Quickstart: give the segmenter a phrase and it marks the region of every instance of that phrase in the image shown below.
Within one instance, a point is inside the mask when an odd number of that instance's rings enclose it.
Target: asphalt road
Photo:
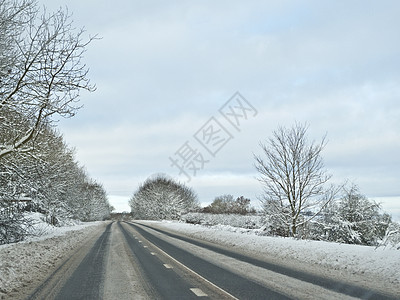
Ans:
[[[30,295],[28,299],[193,299],[201,298],[218,299],[378,299],[397,299],[395,297],[344,282],[326,278],[275,263],[259,259],[206,242],[193,239],[152,226],[138,223],[114,222],[106,226],[104,231],[86,243],[54,272]]]

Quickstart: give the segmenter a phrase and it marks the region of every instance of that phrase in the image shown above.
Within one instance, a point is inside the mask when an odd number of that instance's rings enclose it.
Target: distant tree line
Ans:
[[[75,159],[73,150],[67,146],[61,134],[55,129],[57,117],[72,117],[81,106],[78,102],[81,90],[94,91],[95,87],[89,83],[87,76],[88,68],[81,61],[87,46],[93,38],[84,39],[84,30],[75,30],[69,15],[61,9],[51,14],[42,11],[35,0],[22,0],[18,1],[0,0],[0,183],[0,244],[6,240],[17,240],[23,237],[24,222],[22,213],[18,215],[15,211],[10,209],[22,198],[29,198],[35,205],[30,204],[30,208],[40,210],[48,215],[48,221],[56,225],[58,218],[69,217],[84,220],[100,220],[109,215],[109,206],[105,191],[102,185],[91,179]],[[4,213],[14,211],[13,215]]]
[[[211,204],[203,208],[202,212],[206,213],[219,214],[236,214],[245,215],[253,213],[256,213],[255,209],[250,206],[250,199],[241,196],[235,199],[233,195],[227,194],[216,197]]]

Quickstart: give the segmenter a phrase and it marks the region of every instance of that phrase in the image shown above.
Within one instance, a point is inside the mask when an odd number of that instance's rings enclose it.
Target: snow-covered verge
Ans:
[[[264,226],[264,217],[257,215],[251,215],[229,214],[221,214],[199,213],[188,213],[181,216],[180,220],[192,224],[197,224],[210,226],[219,225],[229,225],[235,227],[251,229],[258,229]]]
[[[384,222],[376,222],[372,218],[367,222],[358,222],[353,223],[345,221],[334,223],[327,223],[323,221],[314,220],[309,222],[307,226],[299,230],[299,235],[304,239],[318,240],[341,243],[368,245],[383,247],[392,247],[400,250],[400,224],[393,222],[388,223]],[[254,232],[260,235],[274,236],[274,232],[271,229],[271,225],[266,220],[265,216],[253,214],[242,215],[238,214],[215,214],[207,213],[191,212],[181,216],[179,220],[186,223],[210,226],[221,225],[227,225],[240,228],[235,230],[250,229],[257,229]]]
[[[39,277],[45,276],[50,270],[64,259],[70,251],[76,248],[92,234],[103,222],[98,222],[78,223],[74,221],[65,222],[64,227],[54,227],[42,222],[40,214],[31,216],[37,220],[34,227],[36,234],[22,242],[0,246],[0,299],[7,299],[7,294],[23,289]]]
[[[392,247],[377,247],[345,244],[341,244],[330,242],[306,240],[299,240],[292,238],[288,238],[264,236],[257,235],[257,230],[245,229],[224,225],[208,226],[188,224],[179,222],[163,221],[156,224],[167,229],[179,232],[189,236],[224,245],[243,251],[255,254],[260,257],[265,256],[272,257],[279,261],[293,260],[314,266],[318,266],[343,272],[353,274],[357,274],[386,281],[392,284],[400,287],[400,251]]]

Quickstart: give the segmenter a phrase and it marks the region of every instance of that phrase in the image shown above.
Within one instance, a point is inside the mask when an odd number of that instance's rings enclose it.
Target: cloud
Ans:
[[[129,212],[131,211],[128,203],[129,202],[129,198],[124,196],[110,195],[108,197],[109,203],[113,206],[115,210],[113,211],[118,212]]]
[[[400,207],[399,205],[400,201],[400,197],[374,197],[373,200],[380,204],[383,210],[391,215],[393,220],[397,222],[400,222]]]
[[[77,157],[87,168],[90,174],[105,185],[110,195],[129,197],[139,182],[155,172],[164,172],[178,177],[179,171],[171,166],[168,158],[188,139],[201,152],[202,147],[193,140],[193,135],[211,116],[220,117],[218,110],[238,89],[257,109],[258,115],[244,124],[239,133],[224,123],[235,137],[217,154],[191,182],[205,201],[224,193],[246,193],[253,197],[260,191],[256,181],[250,180],[246,174],[254,174],[253,154],[259,151],[258,141],[268,138],[279,125],[290,126],[296,121],[308,123],[310,140],[318,140],[327,133],[328,143],[323,153],[327,168],[338,182],[348,178],[358,184],[363,193],[373,196],[400,196],[398,173],[400,162],[397,154],[400,144],[400,108],[398,101],[400,94],[400,70],[398,29],[400,24],[397,14],[400,5],[397,1],[373,2],[332,2],[308,1],[300,5],[291,1],[230,1],[228,6],[224,1],[185,2],[181,1],[127,1],[119,0],[111,1],[42,1],[52,8],[68,4],[77,25],[84,24],[90,33],[97,33],[103,38],[91,44],[85,57],[91,69],[90,76],[99,88],[94,94],[83,93],[81,99],[85,106],[74,119],[60,121],[60,128],[69,143],[77,148]]]

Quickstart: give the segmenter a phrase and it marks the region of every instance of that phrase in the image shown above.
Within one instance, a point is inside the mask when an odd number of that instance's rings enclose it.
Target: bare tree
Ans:
[[[31,0],[10,1],[0,0],[0,31],[1,35],[0,50],[0,104],[1,126],[5,126],[11,121],[4,117],[14,111],[21,114],[30,121],[27,129],[16,124],[12,129],[9,137],[0,139],[0,159],[16,151],[30,151],[33,147],[28,143],[35,138],[43,125],[51,123],[53,116],[72,117],[80,107],[77,101],[81,90],[93,91],[95,87],[89,83],[87,76],[88,68],[82,62],[82,58],[87,46],[94,39],[90,37],[84,42],[84,30],[75,30],[67,12],[60,10],[52,14],[40,13],[35,1]]]
[[[225,195],[218,196],[214,199],[212,203],[203,209],[203,211],[207,213],[220,214],[227,214],[232,212],[232,209],[234,201],[234,196],[230,194],[223,194]]]
[[[263,156],[255,155],[255,166],[260,175],[259,180],[264,186],[263,203],[265,212],[274,226],[277,234],[294,236],[297,232],[298,227],[303,225],[318,214],[324,206],[332,200],[336,191],[334,188],[326,189],[325,186],[331,176],[326,173],[321,155],[326,143],[325,137],[318,143],[307,141],[307,125],[296,124],[290,128],[279,127],[265,143],[259,143],[263,151]]]

